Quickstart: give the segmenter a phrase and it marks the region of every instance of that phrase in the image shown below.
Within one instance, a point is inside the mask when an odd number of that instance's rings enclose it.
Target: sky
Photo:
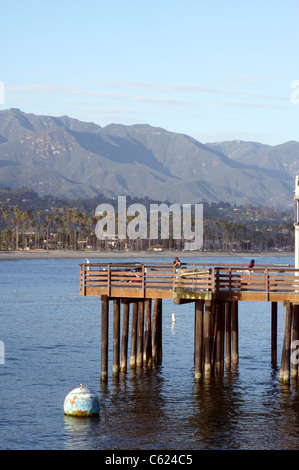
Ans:
[[[66,115],[83,121],[94,122],[103,127],[112,123],[127,125],[146,124],[189,135],[203,143],[233,140],[254,141],[275,146],[291,140],[299,141],[299,26],[299,0],[180,0],[0,0],[1,19],[0,36],[1,41],[0,68],[0,109],[18,108],[27,113],[56,116]]]

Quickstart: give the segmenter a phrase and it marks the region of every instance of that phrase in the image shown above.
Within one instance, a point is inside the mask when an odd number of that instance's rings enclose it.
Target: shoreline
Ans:
[[[52,259],[109,259],[113,258],[117,259],[122,258],[130,259],[143,258],[173,258],[177,255],[179,258],[212,257],[236,257],[245,258],[272,257],[276,256],[283,257],[290,257],[294,256],[294,252],[259,252],[255,253],[251,252],[217,252],[175,251],[167,251],[157,252],[153,251],[127,252],[119,252],[81,251],[39,250],[28,250],[26,251],[20,250],[18,251],[0,251],[0,261],[3,260]]]

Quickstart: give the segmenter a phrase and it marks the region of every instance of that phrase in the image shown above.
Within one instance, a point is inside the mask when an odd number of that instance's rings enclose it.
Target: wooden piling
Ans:
[[[153,313],[152,324],[152,364],[153,366],[156,362],[157,358],[157,347],[158,327],[158,305],[159,299],[154,299]]]
[[[118,376],[119,372],[120,350],[120,299],[115,299],[113,302],[113,363],[112,370],[113,376]]]
[[[146,299],[145,301],[144,316],[144,334],[143,357],[143,366],[146,368],[151,368],[152,364],[152,355],[151,351],[152,347],[151,336],[151,306],[152,302],[151,299]]]
[[[194,347],[195,375],[194,377],[196,382],[200,381],[202,379],[203,373],[202,365],[203,361],[203,324],[204,304],[203,300],[196,300],[195,303],[195,345]]]
[[[237,366],[239,359],[239,355],[238,348],[239,350],[238,343],[238,302],[236,301],[232,301],[231,310],[232,333],[232,362],[233,366]]]
[[[136,367],[137,351],[137,341],[138,321],[138,302],[134,300],[133,304],[132,313],[132,323],[131,330],[132,328],[131,335],[131,347],[130,364],[130,368],[134,369]]]
[[[299,332],[299,305],[293,305],[293,333],[292,337],[291,364],[291,375],[292,379],[297,379],[298,377],[298,355],[296,351],[298,350]]]
[[[231,307],[232,303],[229,301],[230,302],[226,302],[226,311],[225,332],[225,368],[230,370],[231,366]]]
[[[271,362],[273,366],[277,366],[277,302],[271,302]]]
[[[212,305],[212,301],[208,300],[205,301],[204,326],[203,336],[204,348],[204,373],[205,379],[210,379],[212,371],[211,368],[211,321]]]
[[[216,344],[215,365],[215,371],[217,375],[221,375],[221,367],[222,345],[222,319],[221,304],[218,302],[216,302],[215,320],[216,322],[215,328],[216,340]]]
[[[211,313],[211,318],[210,322],[211,326],[211,370],[212,374],[213,374],[215,370],[216,352],[216,348],[217,328],[216,307],[216,302],[212,302]]]
[[[286,383],[290,382],[290,358],[291,340],[292,318],[292,306],[290,302],[284,302],[285,310],[285,321],[284,334],[283,347],[281,359],[281,368],[280,370],[279,381]]]
[[[144,300],[140,300],[139,302],[138,300],[138,323],[137,344],[137,352],[136,363],[137,367],[142,367],[143,363],[143,350],[144,330]]]
[[[101,381],[106,381],[108,377],[108,337],[109,315],[109,301],[107,296],[102,296],[101,299]]]
[[[122,338],[121,349],[120,370],[122,372],[126,372],[127,368],[128,343],[129,323],[129,307],[130,305],[128,301],[124,301],[123,304],[123,321]]]
[[[225,345],[225,319],[226,313],[225,302],[221,302],[221,320],[222,324],[221,333],[221,373],[225,372],[224,371],[225,349],[224,351]]]
[[[158,299],[157,306],[157,356],[156,358],[157,364],[161,364],[162,362],[163,351],[162,348],[162,299]]]

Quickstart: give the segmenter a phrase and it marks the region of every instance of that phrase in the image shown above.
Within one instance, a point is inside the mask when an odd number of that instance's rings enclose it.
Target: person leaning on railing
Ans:
[[[181,262],[178,257],[175,257],[174,261],[173,262],[173,268],[175,268],[175,272],[177,273],[178,272],[178,268],[182,267],[181,266]]]

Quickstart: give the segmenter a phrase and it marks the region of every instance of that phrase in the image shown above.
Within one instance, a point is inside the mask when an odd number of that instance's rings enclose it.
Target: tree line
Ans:
[[[150,249],[179,250],[184,249],[184,240],[172,238],[171,222],[169,238],[152,240],[148,237],[147,239],[119,239],[115,237],[99,240],[95,233],[95,227],[98,219],[95,215],[95,211],[80,210],[76,207],[71,208],[66,206],[51,209],[23,210],[17,205],[2,204],[0,216],[0,250],[38,249],[85,250],[145,250]],[[284,214],[280,219],[276,217],[269,220],[264,220],[256,215],[257,211],[252,206],[248,208],[246,221],[244,217],[244,208],[241,212],[230,210],[221,213],[226,217],[205,215],[205,204],[204,207],[203,234],[203,251],[240,251],[253,250],[264,251],[275,250],[294,251],[294,227],[291,213]],[[227,205],[225,209],[233,209]]]

